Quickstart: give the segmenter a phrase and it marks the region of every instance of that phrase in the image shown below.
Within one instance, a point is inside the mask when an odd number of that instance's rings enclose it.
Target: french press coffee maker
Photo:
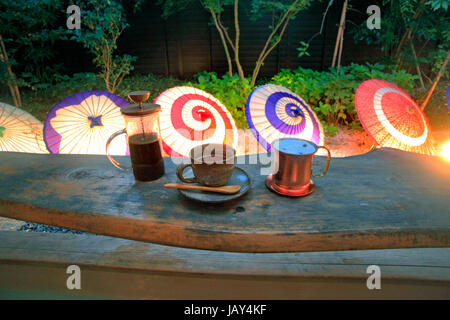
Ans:
[[[164,173],[164,163],[160,136],[159,113],[161,106],[156,104],[144,103],[149,97],[150,92],[146,91],[138,91],[129,93],[128,97],[138,104],[132,104],[122,107],[121,112],[125,119],[126,128],[116,132],[109,138],[106,144],[106,154],[111,163],[118,168],[125,170],[132,169],[136,180],[143,181],[149,181],[159,179]],[[128,139],[128,145],[132,166],[131,168],[121,164],[112,158],[108,151],[109,146],[113,139],[122,134],[126,134]]]

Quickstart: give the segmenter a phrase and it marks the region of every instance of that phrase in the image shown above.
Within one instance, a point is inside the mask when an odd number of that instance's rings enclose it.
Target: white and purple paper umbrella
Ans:
[[[246,118],[251,131],[262,146],[268,151],[272,151],[271,144],[277,139],[287,137],[294,137],[314,142],[317,145],[323,145],[324,139],[324,133],[323,128],[316,114],[306,103],[303,99],[285,87],[274,85],[265,85],[255,89],[250,95],[247,101],[246,108]]]
[[[31,115],[19,108],[0,102],[0,151],[18,152],[37,153],[48,153],[42,136],[42,126],[41,122]]]
[[[233,118],[226,108],[220,101],[210,94],[197,88],[185,86],[180,86],[169,89],[162,93],[155,99],[154,103],[161,105],[161,111],[159,117],[164,151],[170,156],[180,156],[189,157],[189,153],[192,147],[205,143],[222,143],[227,144],[235,148],[237,144],[238,138],[237,128]]]
[[[87,91],[77,93],[64,99],[53,107],[48,114],[44,123],[44,140],[48,150],[52,153],[75,154],[105,154],[105,146],[108,138],[115,132],[125,128],[125,121],[119,109],[129,103],[122,98],[111,93],[102,91]],[[118,155],[124,155],[128,153],[125,135],[123,135],[118,141],[112,144],[110,150],[111,154]]]

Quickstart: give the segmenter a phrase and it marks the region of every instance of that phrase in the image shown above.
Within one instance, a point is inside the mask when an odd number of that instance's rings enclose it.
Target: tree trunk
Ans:
[[[239,26],[238,9],[238,0],[235,0],[234,5],[234,13],[235,33],[235,47],[234,51],[235,55],[235,61],[237,68],[239,77],[242,81],[244,78],[244,73],[242,67],[240,63],[239,54],[239,50],[240,30]]]
[[[228,73],[230,77],[231,77],[233,73],[232,68],[232,63],[231,58],[223,31],[220,27],[218,22],[217,17],[213,9],[210,9],[210,12],[212,16],[213,20],[217,30],[219,33],[224,50],[226,55],[228,66]]]
[[[336,40],[335,46],[332,63],[332,67],[334,68],[336,64],[336,60],[340,43],[341,43],[342,37],[343,31],[344,33],[344,28],[346,13],[348,1],[346,0],[343,5],[341,16],[340,23]]]
[[[278,45],[282,38],[287,26],[291,18],[291,17],[295,16],[298,11],[292,11],[296,4],[297,4],[298,0],[296,0],[285,13],[271,33],[268,38],[259,56],[252,74],[251,84],[252,86],[255,84],[256,80],[264,61],[273,49]],[[281,26],[282,26],[279,36],[277,40],[274,44],[269,47],[270,43],[272,39],[276,34]]]
[[[411,48],[414,58],[414,60],[416,68],[417,73],[419,76],[420,81],[422,89],[425,89],[425,87],[419,64],[416,53],[413,42],[411,37],[409,37],[409,40]]]
[[[11,80],[8,84],[13,101],[14,105],[17,107],[21,107],[22,105],[20,93],[18,86],[16,84],[16,77],[9,63],[5,45],[2,37],[0,33],[0,44],[1,48],[0,55],[0,59],[5,65]],[[12,82],[13,84],[10,83]]]
[[[265,60],[272,50],[278,45],[281,40],[289,21],[289,17],[288,19],[285,23],[280,33],[280,35],[277,41],[267,50],[266,51],[268,43],[269,44],[273,34],[270,36],[266,43],[266,45],[259,57],[252,75],[251,83],[252,87],[255,83],[261,68]]]
[[[450,58],[450,50],[440,70],[432,87],[429,92],[427,97],[421,107],[422,111],[424,110],[428,102],[431,97],[434,90],[442,75],[442,74],[446,67]]]
[[[341,34],[340,45],[338,57],[337,68],[337,73],[339,73],[340,69],[342,53],[343,49],[344,37],[344,32],[343,30]]]
[[[401,59],[400,52],[404,44],[411,36],[413,32],[412,33],[413,30],[409,27],[407,27],[402,37],[394,55],[394,58],[398,58],[396,64],[397,66],[397,70],[401,63]],[[414,20],[418,19],[422,13],[422,8],[425,4],[425,0],[420,1],[418,10],[414,13],[413,20]]]

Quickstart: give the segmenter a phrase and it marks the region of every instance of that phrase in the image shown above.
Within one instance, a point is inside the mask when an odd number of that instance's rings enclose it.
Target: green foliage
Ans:
[[[104,90],[104,83],[100,77],[93,73],[77,73],[71,76],[55,74],[52,85],[46,84],[41,84],[34,86],[33,90],[23,90],[22,95],[23,109],[29,112],[40,120],[44,120],[51,107],[64,98],[80,91],[97,90]],[[8,98],[1,96],[0,100],[9,103]]]
[[[244,111],[247,99],[253,88],[250,84],[250,79],[246,78],[241,81],[237,75],[230,76],[226,75],[222,77],[218,77],[216,73],[203,71],[195,75],[196,82],[189,82],[188,84],[203,90],[211,94],[221,101],[225,105],[232,115],[235,120],[238,127],[247,127]]]
[[[303,42],[305,41],[300,41],[300,47],[297,48],[298,54],[298,58],[300,58],[304,56],[310,56],[310,55],[307,51],[309,48],[309,43]]]
[[[358,122],[354,102],[354,95],[359,84],[366,80],[374,78],[390,81],[395,83],[407,91],[412,89],[414,85],[414,81],[418,77],[402,71],[394,71],[390,72],[381,64],[370,64],[362,65],[352,64],[341,68],[338,74],[333,68],[328,71],[320,72],[307,69],[299,68],[295,70],[289,70],[285,69],[273,77],[271,83],[287,87],[300,96],[312,107],[319,117],[327,130],[329,135],[332,135],[336,125],[340,124],[357,126]]]
[[[324,131],[325,131],[325,135],[328,136],[332,137],[336,135],[338,131],[338,127],[337,126],[333,124],[323,123]]]
[[[302,10],[308,8],[312,1],[310,0],[280,0],[276,1],[270,0],[252,0],[251,5],[250,16],[253,21],[261,18],[265,15],[271,15],[272,19],[271,18],[272,23],[268,27],[271,32],[258,58],[252,75],[251,84],[254,85],[256,81],[261,68],[264,64],[265,60],[272,51],[280,42],[290,21],[296,18],[297,14]],[[302,46],[299,55],[305,55],[308,47],[307,43]]]
[[[242,11],[253,21],[260,19],[265,16],[271,15],[271,24],[267,26],[270,32],[265,44],[256,60],[255,66],[252,73],[250,84],[254,85],[265,60],[273,50],[280,42],[290,21],[293,20],[300,11],[309,7],[313,0],[253,0],[245,1],[221,0],[198,0],[203,8],[210,12],[213,21],[221,36],[225,53],[228,59],[229,71],[229,75],[233,74],[228,47],[230,48],[240,79],[245,82],[245,74],[240,62],[239,52],[240,40],[240,31],[237,32]],[[157,4],[161,5],[163,10],[162,17],[166,18],[173,14],[181,11],[197,0],[158,0]],[[232,23],[226,27],[221,20],[221,15],[227,6],[233,6],[233,15]],[[234,36],[230,36],[229,30],[231,25],[236,32]],[[302,55],[309,55],[304,48]],[[241,12],[237,16],[234,12]]]
[[[0,0],[0,34],[3,39],[9,59],[9,65],[14,69],[21,72],[15,75],[19,76],[15,85],[33,87],[35,84],[52,82],[54,74],[61,71],[61,65],[49,63],[54,55],[53,45],[57,40],[65,39],[63,27],[58,26],[58,15],[62,10],[63,2],[56,0]],[[8,83],[11,79],[6,71],[5,63],[0,61],[0,80]]]
[[[430,6],[434,11],[438,10],[442,8],[443,10],[447,11],[449,6],[449,1],[447,0],[431,0],[426,3],[426,4]]]
[[[437,84],[437,85],[430,100],[428,102],[426,107],[424,111],[430,122],[433,131],[441,131],[448,132],[450,125],[450,116],[446,99],[446,90],[449,83],[442,81]],[[412,98],[419,102],[419,98],[423,103],[424,95],[422,90],[416,89],[411,92]]]
[[[98,75],[94,73],[78,73],[71,76],[66,76],[56,75],[54,84],[46,87],[42,86],[38,87],[34,90],[23,91],[23,109],[29,112],[40,120],[44,120],[51,107],[63,99],[73,94],[81,91],[98,90],[105,90],[105,84],[102,78]],[[127,99],[127,95],[130,91],[141,90],[147,90],[151,92],[150,101],[162,92],[169,88],[185,84],[183,81],[169,77],[162,77],[149,74],[144,76],[139,75],[125,78],[115,94]],[[0,101],[11,104],[11,98],[7,89],[0,86]]]
[[[307,8],[311,4],[312,0],[291,1],[293,0],[280,0],[276,1],[270,0],[251,0],[250,7],[251,19],[255,21],[261,18],[265,15],[269,14],[273,16],[272,24],[268,28],[272,30],[278,23],[287,12],[295,12],[295,14],[290,18],[294,19],[296,13],[303,9]]]
[[[183,10],[184,9],[191,3],[192,3],[196,0],[158,0],[156,4],[162,6],[162,16],[165,20],[166,19],[171,15]]]
[[[445,57],[450,49],[450,19],[448,19],[448,14],[449,0],[399,0],[395,1],[387,0],[383,0],[381,10],[382,14],[381,25],[381,29],[375,29],[371,30],[366,27],[364,20],[363,24],[352,30],[355,40],[369,44],[379,45],[385,54],[385,59],[394,62],[396,68],[410,70],[415,72],[416,59],[412,50],[410,41],[408,35],[411,31],[411,38],[422,72],[430,70],[428,74],[429,78],[433,77],[437,72]]]
[[[101,70],[100,76],[104,79],[107,91],[115,92],[125,76],[129,74],[133,69],[132,63],[138,58],[127,54],[121,55],[116,55],[117,41],[122,32],[127,26],[124,9],[121,3],[115,0],[107,0],[103,1],[91,0],[84,0],[79,3],[81,9],[82,23],[82,29],[68,30],[68,33],[72,35],[71,39],[78,41],[94,55],[94,62]]]
[[[146,75],[142,75],[130,77],[125,78],[121,85],[116,93],[117,94],[123,97],[127,97],[128,93],[132,91],[136,91],[143,90],[150,91],[150,97],[148,101],[153,101],[159,94],[168,89],[177,86],[183,85],[186,83],[181,80],[175,78],[158,76],[151,74]]]
[[[382,79],[396,83],[417,99],[424,93],[414,88],[414,81],[417,77],[403,71],[389,72],[390,69],[378,64],[374,65],[352,65],[341,68],[342,72],[337,75],[334,69],[329,72],[319,72],[307,69],[299,68],[295,70],[283,70],[271,79],[267,79],[267,83],[282,85],[289,88],[304,98],[311,107],[315,110],[322,122],[327,135],[332,136],[337,133],[337,124],[345,124],[353,128],[359,128],[360,124],[356,117],[354,106],[354,94],[358,85],[365,80],[372,78]],[[188,83],[169,77],[163,77],[152,75],[141,75],[125,78],[116,93],[126,99],[129,91],[138,90],[149,90],[151,94],[150,101],[162,92],[171,87],[182,85],[191,85],[206,91],[218,98],[227,108],[231,113],[239,127],[243,128],[247,127],[244,110],[247,99],[253,89],[248,78],[241,82],[236,74],[233,78],[228,76],[218,77],[215,73],[201,72],[196,75],[195,80]],[[104,80],[99,76],[93,73],[79,73],[70,77],[57,75],[55,85],[44,88],[23,92],[23,108],[42,121],[52,106],[64,98],[77,92],[89,90],[105,90]],[[440,83],[426,109],[427,114],[433,127],[448,128],[447,109],[445,99],[446,83]],[[8,90],[0,88],[0,100],[11,104]]]
[[[431,65],[431,69],[433,73],[438,74],[443,64],[445,59],[448,54],[448,49],[445,49],[445,45],[441,44],[434,50],[430,50],[430,51],[427,57],[427,61],[429,61]],[[450,75],[449,69],[448,66],[442,72],[442,76],[444,79],[448,79]]]

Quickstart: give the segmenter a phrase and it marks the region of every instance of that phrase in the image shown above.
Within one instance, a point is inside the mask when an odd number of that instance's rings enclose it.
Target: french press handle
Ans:
[[[113,158],[112,157],[109,152],[109,146],[113,139],[122,134],[126,134],[127,133],[126,129],[122,129],[122,130],[116,132],[111,135],[108,139],[106,143],[106,154],[109,161],[116,167],[123,170],[131,170],[131,168],[130,166],[126,166],[121,164]]]

